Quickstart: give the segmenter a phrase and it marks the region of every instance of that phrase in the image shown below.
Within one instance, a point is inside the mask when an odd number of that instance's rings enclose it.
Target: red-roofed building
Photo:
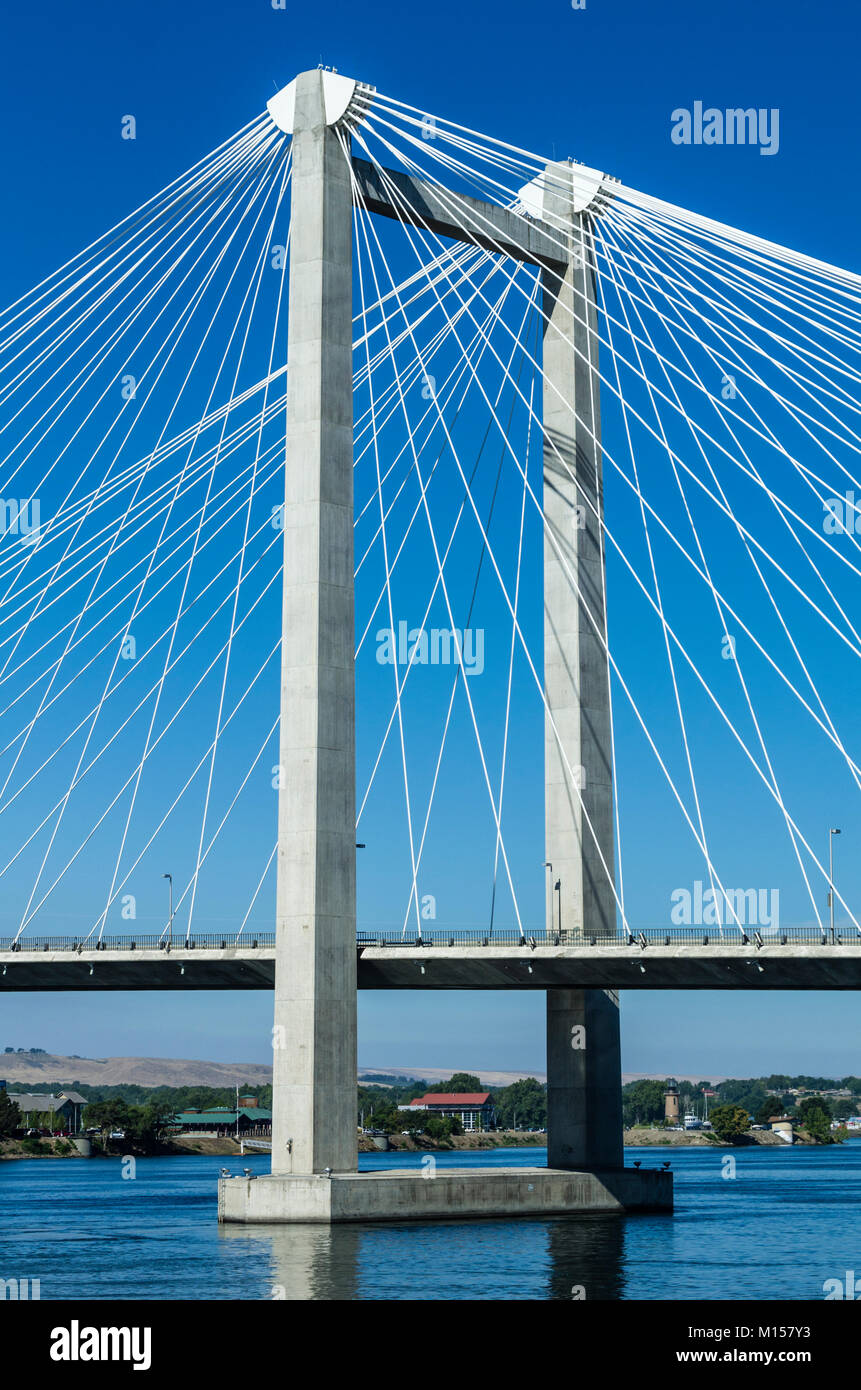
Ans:
[[[495,1125],[496,1116],[489,1092],[465,1093],[432,1093],[416,1098],[408,1105],[397,1107],[403,1111],[425,1110],[444,1118],[458,1118],[465,1132],[481,1131],[491,1128]]]

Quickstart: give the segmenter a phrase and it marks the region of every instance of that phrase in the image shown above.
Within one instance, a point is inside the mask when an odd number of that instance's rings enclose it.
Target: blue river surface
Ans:
[[[626,1162],[655,1168],[668,1158],[675,1176],[675,1213],[340,1226],[219,1227],[216,1218],[216,1180],[223,1164],[238,1172],[238,1160],[196,1155],[137,1159],[134,1179],[124,1178],[122,1159],[37,1159],[0,1162],[0,1278],[39,1279],[42,1300],[113,1299],[206,1300],[254,1299],[419,1300],[457,1299],[823,1300],[823,1284],[855,1270],[861,1290],[861,1139],[835,1147],[626,1149]],[[438,1166],[534,1166],[547,1161],[543,1148],[436,1154]],[[361,1169],[421,1166],[420,1153],[361,1155]],[[269,1170],[268,1154],[240,1160],[261,1175]]]

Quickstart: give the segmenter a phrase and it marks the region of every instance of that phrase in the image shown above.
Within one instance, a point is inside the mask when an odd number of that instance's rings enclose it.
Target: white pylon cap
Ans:
[[[367,109],[372,89],[333,71],[323,69],[320,74],[322,79],[326,125],[334,126],[345,117],[355,101],[355,112],[357,116]],[[277,126],[286,133],[293,134],[296,84],[296,78],[267,102],[267,110]]]
[[[566,181],[570,174],[571,210],[575,212],[585,211],[595,202],[605,182],[605,175],[601,172],[584,165],[571,163],[553,167],[566,174]],[[518,197],[528,215],[540,220],[547,220],[547,211],[545,207],[545,191],[551,191],[554,185],[553,175],[543,171],[535,179],[518,190]]]

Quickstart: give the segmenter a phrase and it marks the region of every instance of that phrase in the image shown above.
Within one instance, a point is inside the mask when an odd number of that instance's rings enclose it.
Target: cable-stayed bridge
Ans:
[[[548,1000],[549,1162],[554,1173],[621,1169],[618,988],[853,988],[861,944],[849,873],[834,875],[833,838],[861,787],[851,677],[861,644],[856,628],[859,276],[632,189],[586,165],[542,158],[322,70],[297,77],[254,121],[0,314],[0,435],[4,529],[0,562],[0,879],[4,879],[3,988],[275,988],[275,1214],[348,1215],[311,1178],[355,1171],[355,988],[545,988]],[[227,1219],[254,1219],[262,1196],[224,1194]]]

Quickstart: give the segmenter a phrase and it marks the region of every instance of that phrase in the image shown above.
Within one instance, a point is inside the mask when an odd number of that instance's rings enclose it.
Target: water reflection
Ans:
[[[861,1138],[838,1146],[740,1149],[734,1179],[725,1178],[721,1151],[696,1147],[673,1153],[676,1213],[328,1227],[226,1227],[216,1223],[215,1192],[221,1157],[189,1155],[139,1159],[135,1182],[122,1182],[119,1159],[82,1162],[43,1158],[0,1163],[0,1226],[8,1269],[40,1279],[42,1300],[134,1298],[176,1300],[326,1300],[575,1300],[581,1287],[587,1301],[645,1299],[822,1300],[825,1281],[858,1271],[861,1216]],[[476,1153],[477,1165],[517,1166],[520,1151]],[[645,1148],[628,1156],[649,1165],[662,1160]],[[269,1158],[248,1158],[249,1165],[264,1173]],[[379,1154],[380,1166],[399,1160],[399,1155]]]
[[[246,1243],[253,1258],[268,1257],[270,1275],[261,1297],[289,1301],[320,1300],[352,1301],[359,1297],[359,1267],[360,1247],[366,1228],[348,1224],[329,1226],[314,1224],[275,1225],[252,1226],[226,1225],[219,1227],[219,1234],[226,1240]]]
[[[236,1248],[244,1243],[250,1258],[268,1264],[269,1274],[260,1296],[291,1301],[379,1299],[547,1299],[575,1301],[616,1300],[624,1296],[625,1217],[608,1215],[487,1221],[383,1224],[221,1226],[220,1237]]]
[[[625,1289],[624,1257],[627,1220],[623,1216],[601,1215],[572,1218],[561,1218],[548,1222],[548,1273],[546,1297],[552,1299],[616,1300],[623,1298]]]

